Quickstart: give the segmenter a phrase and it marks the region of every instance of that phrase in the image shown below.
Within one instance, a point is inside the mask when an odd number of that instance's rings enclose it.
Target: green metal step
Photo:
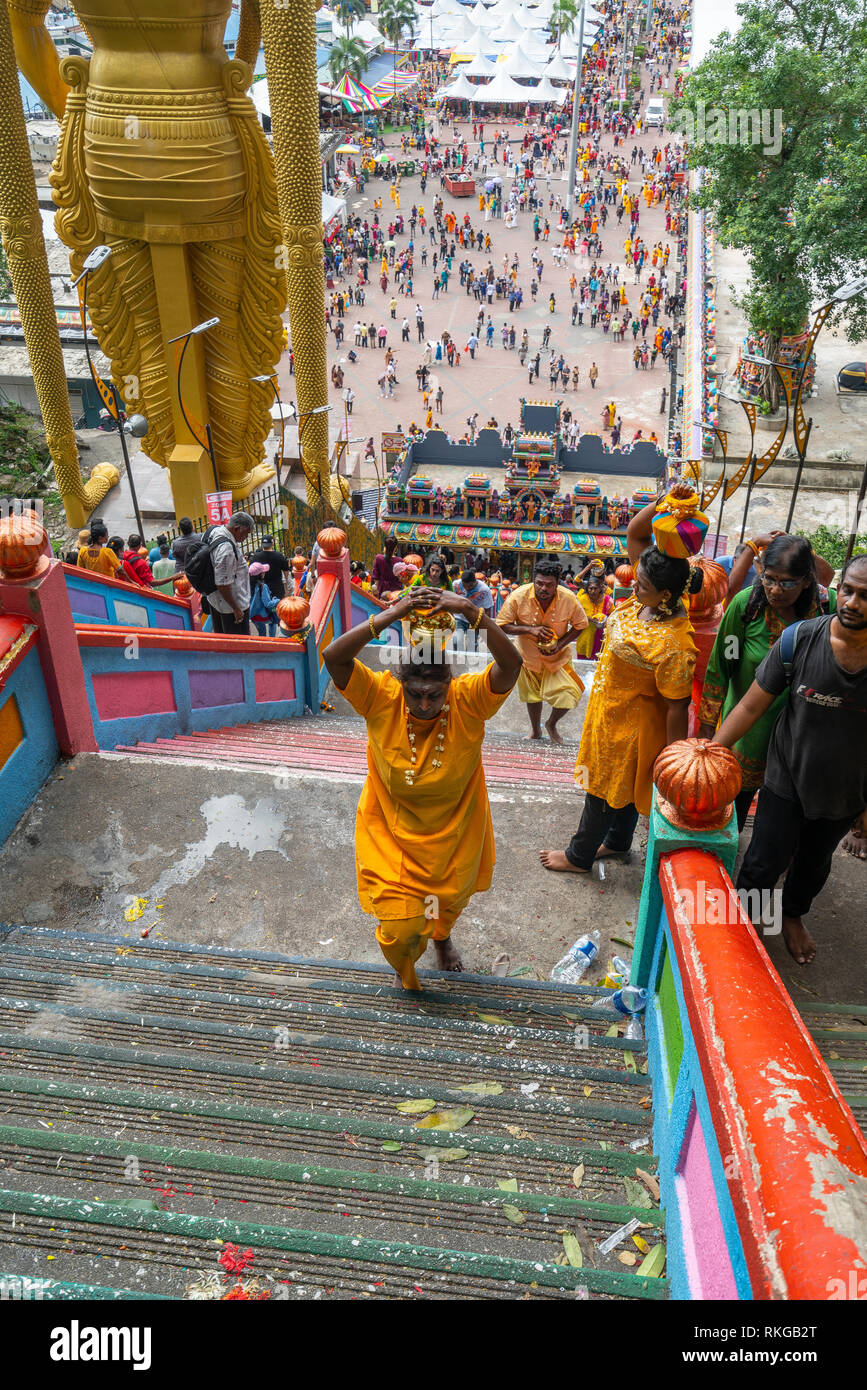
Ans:
[[[639,1173],[652,1175],[651,1091],[644,1044],[605,1034],[616,1020],[588,1007],[611,992],[430,972],[421,997],[394,990],[385,971],[356,963],[301,961],[267,953],[5,927],[0,942],[0,1214],[0,1264],[22,1276],[46,1278],[60,1290],[75,1285],[175,1298],[222,1295],[217,1254],[226,1240],[254,1249],[257,1288],[273,1297],[665,1298],[666,1280],[640,1279],[617,1259],[632,1241],[601,1257],[597,1243],[633,1218],[648,1244],[659,1243],[664,1219]],[[452,1132],[421,1129],[397,1104],[423,1098],[440,1108],[469,1107],[470,1123]],[[575,1270],[566,1263],[563,1233],[579,1239],[586,1268]],[[145,1196],[160,1209],[138,1210],[121,1204]],[[482,1082],[500,1093],[475,1095],[469,1088]]]
[[[388,1298],[411,1296],[415,1290],[428,1298],[564,1297],[574,1298],[577,1291],[623,1298],[666,1298],[667,1282],[663,1279],[644,1279],[626,1272],[559,1266],[551,1262],[437,1248],[419,1243],[381,1240],[301,1229],[280,1225],[171,1212],[130,1210],[116,1204],[0,1189],[0,1212],[16,1216],[15,1225],[0,1220],[0,1261],[7,1264],[10,1248],[39,1257],[45,1249],[55,1254],[60,1278],[72,1263],[80,1270],[84,1260],[104,1262],[105,1268],[124,1277],[134,1263],[153,1267],[161,1282],[180,1298],[197,1274],[216,1271],[214,1247],[229,1242],[252,1250],[257,1273],[277,1279],[302,1277],[308,1291],[315,1287],[345,1298],[362,1291]]]

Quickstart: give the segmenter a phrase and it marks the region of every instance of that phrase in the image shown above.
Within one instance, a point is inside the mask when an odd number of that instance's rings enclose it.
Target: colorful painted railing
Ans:
[[[184,631],[194,631],[191,607],[187,600],[101,575],[64,563],[62,567],[74,619],[78,623]]]
[[[104,749],[190,731],[303,715],[306,705],[318,711],[320,698],[317,654],[311,636],[306,643],[290,640],[77,625],[77,634],[96,745]]]
[[[862,1216],[867,1179],[867,1143],[742,908],[728,874],[738,849],[735,823],[714,832],[676,829],[654,804],[632,980],[652,992],[645,1016],[651,1075],[654,1079],[654,1147],[667,1226],[668,1266],[672,1297],[683,1299],[825,1299],[867,1263],[867,1227]]]
[[[52,713],[39,657],[37,626],[18,617],[0,615],[0,845],[6,839],[54,767],[59,751]]]

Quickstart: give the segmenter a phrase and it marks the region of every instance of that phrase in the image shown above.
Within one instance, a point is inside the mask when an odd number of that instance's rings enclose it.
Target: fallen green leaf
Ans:
[[[631,1178],[624,1177],[622,1181],[628,1204],[640,1208],[652,1208],[653,1204],[651,1195],[641,1183]]]
[[[509,977],[512,978],[528,975],[533,973],[532,967],[528,966],[523,966],[515,970],[509,972]]]
[[[397,1110],[405,1114],[421,1114],[434,1108],[436,1103],[433,1099],[410,1099],[396,1104]]]
[[[462,1092],[483,1096],[488,1095],[498,1095],[502,1093],[504,1088],[501,1083],[494,1081],[481,1081],[457,1087],[456,1089]]]
[[[401,1143],[393,1141],[386,1141],[381,1147],[381,1152],[392,1153],[399,1152],[403,1147]]]
[[[634,1057],[631,1052],[624,1053],[624,1062],[626,1069],[634,1073],[637,1073],[637,1065]]]
[[[664,1269],[666,1257],[666,1249],[661,1243],[653,1247],[637,1269],[636,1274],[640,1277],[659,1277]]]
[[[497,1180],[498,1188],[505,1191],[518,1192],[518,1184],[517,1179],[514,1178]]]
[[[456,1107],[433,1112],[415,1122],[416,1127],[440,1130],[456,1130],[461,1128],[474,1118],[475,1112],[467,1107]]]
[[[829,1059],[840,1060],[840,1054],[833,1050],[829,1052]]]
[[[512,1224],[523,1224],[527,1216],[514,1206],[507,1204],[503,1206],[503,1213]]]
[[[630,949],[634,947],[634,942],[623,938],[613,936],[609,939],[614,943],[630,948]],[[627,925],[631,925],[631,923],[627,923]]]
[[[598,1147],[602,1150],[606,1151],[611,1149],[611,1143],[608,1141],[600,1141]]]
[[[447,1147],[418,1147],[418,1153],[425,1160],[435,1158],[440,1162],[458,1161],[468,1157],[469,1151],[459,1148]]]
[[[510,1020],[502,1016],[495,1014],[479,1013],[478,1018],[482,1021],[493,1024],[502,1025],[508,1025]]]
[[[565,1233],[562,1238],[564,1250],[567,1259],[570,1266],[574,1268],[583,1268],[583,1256],[579,1242],[575,1236],[570,1233]]]
[[[639,1066],[639,1072],[644,1075],[648,1074],[649,1066],[648,1060],[646,1058]]]
[[[616,1023],[606,1030],[605,1037],[617,1037],[619,1034],[619,1027]]]
[[[582,1163],[577,1165],[573,1171],[572,1178],[573,1183],[576,1188],[580,1188],[585,1172],[585,1165]]]

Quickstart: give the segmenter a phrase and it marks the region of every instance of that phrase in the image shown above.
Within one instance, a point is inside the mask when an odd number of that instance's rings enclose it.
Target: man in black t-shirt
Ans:
[[[288,559],[275,549],[273,538],[268,536],[263,538],[261,547],[250,556],[250,563],[257,562],[267,565],[268,573],[264,577],[264,581],[271,594],[279,601],[286,595],[284,577],[290,568]]]
[[[175,562],[176,572],[184,572],[187,554],[191,546],[197,545],[201,538],[194,530],[192,521],[187,517],[182,517],[179,521],[179,527],[180,535],[173,540],[171,547],[171,556]]]
[[[837,613],[800,623],[788,673],[785,669],[781,637],[759,666],[751,688],[722,724],[713,741],[730,748],[756,723],[788,685],[791,696],[773,729],[752,838],[738,879],[737,890],[771,892],[788,865],[782,893],[782,931],[788,950],[799,964],[809,964],[817,949],[802,920],[829,877],[833,853],[847,832],[863,838],[867,829],[867,555],[849,561],[837,593]]]

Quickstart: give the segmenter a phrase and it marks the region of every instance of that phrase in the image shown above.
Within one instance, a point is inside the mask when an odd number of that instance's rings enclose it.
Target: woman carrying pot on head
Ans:
[[[565,850],[542,850],[539,855],[545,869],[588,874],[595,858],[628,855],[639,815],[651,813],[654,762],[664,746],[687,736],[688,711],[696,658],[691,626],[681,598],[691,576],[687,555],[700,548],[708,524],[688,483],[674,485],[658,516],[656,500],[631,519],[627,533],[628,555],[635,572],[634,596],[617,607],[607,620],[607,631],[589,699],[574,775],[587,794],[580,825]]]
[[[820,586],[833,577],[833,568],[813,552],[807,539],[774,531],[749,541],[732,566],[729,592],[734,593],[723,616],[708,663],[699,710],[699,736],[709,738],[752,686],[756,671],[786,627],[797,621],[836,611],[836,593]],[[742,831],[755,794],[763,784],[768,748],[773,728],[789,697],[786,689],[754,725],[732,746],[742,769],[742,788],[735,801],[738,828]],[[739,586],[753,562],[761,572],[751,587],[739,591]]]

